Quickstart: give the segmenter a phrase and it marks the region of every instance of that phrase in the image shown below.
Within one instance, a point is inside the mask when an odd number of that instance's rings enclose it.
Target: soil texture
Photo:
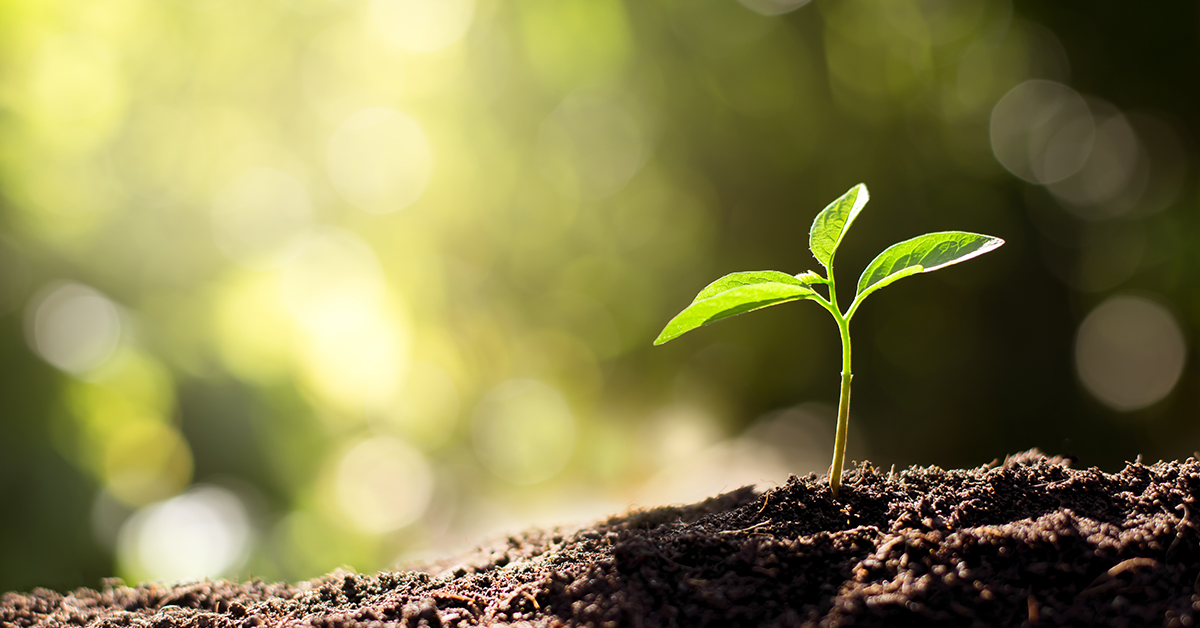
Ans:
[[[534,530],[502,540],[456,560],[367,576],[338,571],[313,581],[294,584],[220,581],[127,587],[114,580],[98,591],[9,593],[0,598],[0,625],[30,626],[249,628],[259,626],[338,628],[513,626],[665,627],[732,626],[1193,626],[1200,611],[1200,524],[1196,501],[1200,486],[1200,462],[1193,458],[1150,465],[1131,463],[1117,474],[1071,469],[1068,460],[1028,452],[977,469],[948,471],[933,467],[888,472],[863,463],[846,474],[841,495],[834,499],[824,478],[792,476],[785,485],[763,493],[747,487],[692,505],[633,512],[579,530]]]

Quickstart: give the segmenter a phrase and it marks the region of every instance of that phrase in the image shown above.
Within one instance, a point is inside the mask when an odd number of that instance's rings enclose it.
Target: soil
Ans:
[[[661,626],[1193,626],[1200,609],[1200,515],[1193,512],[1200,487],[1200,460],[1129,464],[1119,473],[1071,469],[1069,459],[1044,457],[1034,450],[973,470],[914,468],[891,473],[863,463],[846,474],[840,498],[833,498],[824,479],[792,476],[785,485],[761,494],[749,486],[693,505],[634,512],[579,530],[534,530],[502,540],[454,560],[369,576],[338,571],[301,584],[207,581],[170,586],[153,583],[129,588],[114,580],[99,591],[9,593],[0,598],[0,625],[35,626],[250,628],[256,626],[311,626],[321,628],[524,626],[656,627]]]

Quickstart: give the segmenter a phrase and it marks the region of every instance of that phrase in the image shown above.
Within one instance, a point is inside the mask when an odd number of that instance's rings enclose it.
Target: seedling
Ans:
[[[835,498],[839,493],[846,446],[851,380],[851,343],[849,323],[867,296],[905,277],[929,272],[979,256],[1001,246],[1004,240],[986,235],[957,231],[930,233],[892,245],[876,257],[865,269],[859,279],[854,300],[847,311],[839,307],[833,264],[835,254],[850,226],[870,198],[866,186],[858,184],[817,214],[810,230],[810,251],[826,270],[825,277],[813,271],[792,275],[776,271],[737,272],[724,276],[705,287],[688,306],[669,322],[653,344],[660,345],[698,327],[744,313],[791,301],[810,300],[817,302],[833,316],[841,335],[842,357],[841,386],[833,458],[829,473],[831,489]],[[819,286],[827,287],[827,299],[815,290]]]

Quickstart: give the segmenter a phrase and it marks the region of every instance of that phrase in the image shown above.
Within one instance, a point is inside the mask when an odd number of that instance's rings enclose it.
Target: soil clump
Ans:
[[[1117,474],[1071,469],[1067,460],[1032,451],[968,471],[930,467],[888,472],[863,463],[847,473],[838,499],[817,476],[791,477],[785,485],[762,493],[748,486],[690,506],[658,508],[621,515],[579,530],[535,530],[501,540],[457,559],[368,576],[338,571],[302,584],[208,581],[169,586],[156,583],[127,588],[114,580],[98,591],[9,593],[0,598],[0,625],[24,627],[252,628],[258,626],[310,626],[321,628],[516,626],[662,627],[733,626],[1193,626],[1200,611],[1200,523],[1195,499],[1200,491],[1200,463],[1195,459],[1150,464],[1130,463]]]

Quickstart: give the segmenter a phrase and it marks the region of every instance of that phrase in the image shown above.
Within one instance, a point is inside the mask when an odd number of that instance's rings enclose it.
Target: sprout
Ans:
[[[842,345],[841,387],[833,459],[829,472],[831,489],[835,498],[839,491],[846,446],[851,380],[851,344],[849,323],[866,297],[904,277],[929,272],[979,256],[1001,246],[1004,240],[990,236],[958,231],[930,233],[892,245],[876,257],[860,276],[853,302],[844,314],[839,305],[833,267],[835,253],[853,222],[870,198],[866,186],[858,184],[817,214],[811,227],[809,247],[815,257],[827,271],[825,277],[813,271],[792,275],[775,271],[738,272],[727,275],[706,286],[689,305],[668,323],[653,344],[660,345],[698,327],[743,313],[790,301],[813,300],[830,312],[838,326]],[[816,291],[821,285],[828,289],[828,299]]]

